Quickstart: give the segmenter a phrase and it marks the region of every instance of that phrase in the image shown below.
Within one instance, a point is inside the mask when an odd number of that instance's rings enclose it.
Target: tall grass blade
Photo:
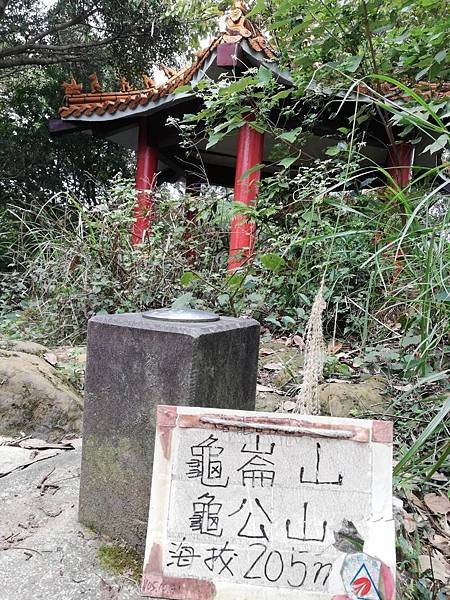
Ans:
[[[445,401],[440,411],[436,415],[410,448],[398,462],[394,469],[394,476],[401,475],[429,438],[443,422],[450,411],[450,395]]]

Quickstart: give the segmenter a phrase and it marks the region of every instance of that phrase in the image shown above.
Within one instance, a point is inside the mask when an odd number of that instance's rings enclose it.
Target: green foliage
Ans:
[[[133,0],[122,2],[55,2],[45,8],[39,1],[9,2],[4,13],[0,12],[0,165],[0,269],[8,268],[19,232],[6,209],[6,204],[13,203],[19,211],[34,210],[61,193],[60,205],[64,202],[66,192],[74,194],[85,206],[97,204],[106,184],[119,172],[126,177],[133,175],[135,158],[133,153],[107,140],[79,133],[58,137],[49,137],[48,120],[57,117],[63,98],[61,83],[67,79],[70,71],[87,87],[87,74],[96,69],[106,86],[117,87],[117,74],[121,72],[140,87],[143,71],[151,71],[153,62],[172,61],[186,48],[182,42],[185,25],[177,18],[166,16],[159,2],[137,3]],[[82,20],[59,32],[47,35],[38,41],[39,48],[32,52],[22,39],[33,39],[57,24],[70,22],[73,16],[93,9],[92,18]],[[36,69],[8,70],[2,62],[30,57],[30,63],[24,62],[22,66],[43,65]],[[64,52],[51,48],[66,47],[73,43],[82,56],[79,60]],[[84,45],[95,44],[87,51]]]
[[[299,80],[288,91],[278,84],[265,67],[250,70],[239,78],[231,76],[215,85],[200,86],[197,93],[204,98],[204,109],[195,115],[189,115],[180,126],[192,144],[192,123],[199,138],[206,137],[212,147],[243,123],[247,114],[252,113],[251,126],[273,138],[275,143],[270,159],[277,172],[261,182],[257,206],[235,205],[234,209],[257,223],[259,253],[244,269],[240,289],[233,294],[234,307],[250,308],[256,317],[285,330],[301,330],[308,313],[308,306],[323,276],[328,307],[325,324],[328,335],[356,335],[365,347],[368,339],[381,324],[385,334],[401,332],[409,342],[400,348],[396,368],[424,376],[440,369],[448,359],[447,339],[449,324],[448,296],[450,252],[448,243],[449,215],[446,198],[438,193],[448,184],[447,166],[438,162],[435,168],[417,170],[414,181],[401,190],[388,171],[378,166],[364,167],[364,121],[381,113],[388,138],[393,135],[394,127],[401,127],[396,134],[430,140],[429,151],[438,151],[450,142],[449,132],[435,105],[427,102],[414,90],[390,76],[373,75],[374,82],[385,82],[398,86],[411,101],[405,104],[387,100],[380,91],[370,106],[354,103],[352,111],[365,119],[353,118],[348,127],[340,127],[333,136],[339,140],[327,149],[328,160],[300,162],[305,144],[323,122],[324,100],[317,94],[306,94]],[[288,130],[283,126],[292,117],[294,109],[302,115],[302,125]],[[383,179],[387,182],[386,188],[367,193],[360,189]],[[249,288],[255,302],[250,306],[246,304]],[[445,101],[438,110],[447,110]]]
[[[162,193],[158,198],[158,212],[151,242],[135,248],[130,243],[132,208],[135,201],[133,182],[116,178],[94,210],[85,206],[69,195],[65,196],[65,204],[49,202],[37,211],[18,212],[12,207],[10,211],[20,225],[22,233],[14,265],[21,271],[6,278],[13,284],[3,286],[0,303],[4,318],[0,327],[9,335],[16,336],[24,335],[50,343],[84,341],[88,319],[96,313],[138,311],[150,307],[168,305],[185,291],[180,279],[190,264],[190,256],[192,245],[198,253],[197,267],[203,272],[213,271],[222,251],[224,263],[226,256],[224,250],[226,239],[219,229],[222,219],[220,197],[206,210],[197,212],[197,226],[189,240],[186,235],[188,221],[185,215],[185,204]]]
[[[435,472],[444,465],[450,453],[450,445],[449,441],[445,439],[445,432],[439,444],[434,441],[435,446],[432,450],[431,455],[432,461],[431,466],[429,461],[430,455],[420,453],[425,446],[430,437],[442,428],[450,412],[450,396],[443,401],[443,406],[423,430],[411,446],[405,451],[396,465],[394,471],[394,476],[403,476],[403,483],[410,482],[415,479],[420,479],[421,482],[429,481]],[[421,412],[417,406],[415,413],[423,417],[429,414],[427,410]],[[422,385],[427,382],[421,381],[417,386]],[[448,373],[443,373],[441,378],[443,379]],[[435,451],[438,446],[441,452]],[[405,393],[403,398],[410,395]]]
[[[448,81],[450,70],[450,62],[448,53],[449,19],[447,2],[443,0],[399,0],[389,1],[371,0],[345,1],[327,0],[276,0],[272,2],[259,3],[254,12],[263,12],[270,21],[269,28],[275,41],[285,55],[285,59],[306,82],[313,72],[325,67],[329,70],[351,74],[394,73],[400,78],[406,77],[411,80]]]
[[[0,96],[0,137],[3,141],[0,147],[0,162],[2,166],[2,176],[0,180],[0,211],[3,217],[0,221],[0,268],[6,268],[11,261],[11,251],[18,234],[10,215],[6,210],[6,205],[13,202],[20,211],[35,210],[57,194],[62,193],[61,204],[64,200],[64,193],[70,189],[85,205],[96,205],[106,183],[120,170],[125,175],[131,175],[134,159],[129,152],[105,140],[76,133],[68,137],[50,138],[46,121],[56,114],[62,97],[59,82],[65,77],[60,67],[50,67],[45,70],[28,72],[27,77],[20,76],[6,88]]]
[[[97,69],[116,77],[117,72],[138,77],[149,68],[149,62],[170,56],[175,49],[179,52],[186,51],[184,42],[186,31],[185,24],[178,17],[165,14],[164,8],[158,0],[147,0],[141,3],[134,0],[79,0],[72,2],[57,0],[46,4],[38,0],[21,0],[0,4],[0,70],[7,78],[13,69],[36,66],[63,65],[77,74],[82,64],[82,70]]]
[[[228,237],[227,228],[231,212],[229,203],[211,192],[196,198],[160,193],[151,244],[136,248],[130,247],[131,210],[134,200],[133,184],[117,179],[104,195],[98,208],[91,211],[69,196],[65,207],[49,203],[39,214],[25,213],[25,218],[11,208],[10,216],[20,219],[23,238],[15,262],[25,270],[16,283],[16,298],[4,291],[4,314],[14,312],[11,308],[25,309],[17,320],[8,320],[7,329],[27,327],[40,339],[79,341],[83,338],[88,317],[100,311],[130,311],[171,304],[216,308],[224,313],[252,315],[276,330],[302,333],[314,295],[326,270],[325,296],[328,303],[324,324],[327,335],[353,338],[363,348],[359,364],[384,364],[387,372],[429,375],[444,368],[448,361],[447,335],[449,323],[448,303],[443,295],[448,283],[449,248],[443,236],[448,227],[448,215],[430,217],[430,205],[423,204],[421,194],[409,203],[422,203],[412,235],[403,236],[402,221],[378,194],[323,194],[319,177],[320,169],[317,165],[305,171],[294,180],[294,190],[301,189],[306,200],[293,203],[273,194],[273,181],[265,182],[258,207],[250,210],[258,225],[258,251],[254,260],[237,272],[230,274],[226,271]],[[396,351],[387,354],[383,345],[377,346],[387,335],[400,342]],[[400,273],[395,260],[395,247],[402,236],[404,259]],[[193,223],[187,219],[187,209],[195,204],[196,216]],[[378,234],[384,239],[381,249],[375,239]],[[424,248],[428,248],[428,261],[423,261]],[[31,303],[26,305],[26,295],[33,297]]]

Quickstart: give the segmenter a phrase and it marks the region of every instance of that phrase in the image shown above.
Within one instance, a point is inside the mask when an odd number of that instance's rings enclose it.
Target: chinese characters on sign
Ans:
[[[289,419],[289,424],[280,416],[262,414],[178,408],[178,413],[172,414],[174,425],[161,436],[161,459],[168,478],[154,473],[143,592],[155,597],[192,599],[188,587],[211,582],[216,598],[220,598],[221,585],[236,585],[236,599],[240,589],[272,588],[275,599],[277,589],[305,592],[304,598],[315,598],[319,592],[330,598],[336,596],[359,599],[391,600],[382,580],[382,568],[388,563],[392,572],[393,532],[389,504],[390,496],[390,442],[374,440],[372,421],[307,417],[311,422]],[[339,543],[342,526],[350,522],[357,532],[358,544],[344,553]],[[164,504],[166,520],[163,525],[152,522],[153,515],[160,514]],[[161,548],[158,566],[154,564],[155,548]],[[384,470],[376,483],[376,469]],[[381,556],[378,547],[388,548]],[[190,417],[197,410],[197,420]]]

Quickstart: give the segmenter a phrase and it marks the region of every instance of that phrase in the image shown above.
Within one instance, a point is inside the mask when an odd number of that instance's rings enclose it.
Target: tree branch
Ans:
[[[367,7],[366,0],[362,0],[362,4],[364,17],[364,25],[371,58],[372,60],[372,67],[375,73],[379,72],[376,55],[375,49],[373,44],[373,40],[372,29],[371,31],[369,16]]]
[[[41,57],[25,55],[19,56],[15,58],[10,58],[0,59],[0,69],[9,69],[18,67],[33,66],[45,66],[64,63],[64,62],[81,61],[85,62],[89,60],[89,58],[84,52],[79,54],[56,55],[48,57]]]
[[[105,38],[93,40],[82,43],[75,39],[75,41],[58,44],[62,40],[59,33],[66,31],[73,31],[73,36],[77,39],[76,25],[90,28],[94,26],[87,20],[100,10],[95,0],[86,9],[64,22],[51,26],[47,23],[46,28],[39,33],[35,34],[27,40],[17,45],[10,44],[6,47],[0,48],[0,69],[11,69],[29,66],[45,66],[77,60],[88,62],[87,54],[93,49],[103,47],[127,36],[138,38],[145,33],[135,31],[135,24],[121,22],[119,31],[105,32]],[[0,0],[0,20],[2,10],[10,0]]]
[[[11,48],[11,52],[0,53],[0,62],[7,58],[19,55],[24,54],[29,56],[33,54],[42,54],[44,58],[46,55],[70,53],[76,51],[85,51],[90,49],[107,45],[121,38],[125,34],[122,31],[121,33],[113,35],[103,40],[94,41],[83,44],[79,43],[60,45],[53,45],[39,44],[31,45],[24,51],[22,47],[20,49]]]
[[[14,48],[8,48],[0,51],[0,57],[14,55],[29,51],[31,47],[44,38],[48,36],[67,29],[75,25],[83,23],[87,18],[87,17],[92,15],[95,9],[90,11],[86,11],[75,16],[71,19],[63,23],[51,27],[32,38],[27,42]],[[7,0],[0,0],[0,2],[5,1],[9,1]]]

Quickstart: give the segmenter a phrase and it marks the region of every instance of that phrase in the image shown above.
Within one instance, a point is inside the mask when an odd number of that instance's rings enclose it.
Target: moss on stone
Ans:
[[[85,438],[83,443],[85,444],[92,463],[91,469],[104,481],[109,483],[112,481],[125,481],[130,480],[136,475],[132,469],[126,469],[123,464],[123,457],[127,456],[131,451],[131,444],[128,438],[122,437],[114,444],[108,440],[101,439],[92,435]]]
[[[98,550],[98,556],[100,564],[104,569],[115,575],[121,575],[126,574],[136,581],[140,580],[142,573],[142,564],[143,558],[139,552],[133,548],[123,545],[103,544]]]

